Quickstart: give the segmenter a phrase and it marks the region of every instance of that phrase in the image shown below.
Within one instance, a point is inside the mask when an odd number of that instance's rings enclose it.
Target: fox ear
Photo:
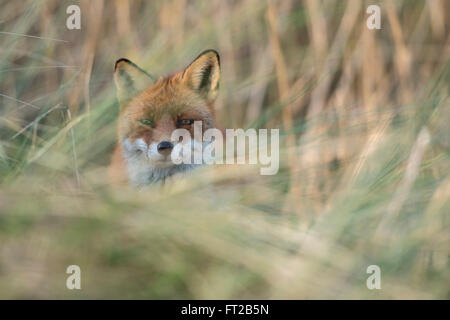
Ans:
[[[218,53],[214,50],[207,50],[203,52],[184,70],[182,78],[184,83],[191,88],[199,92],[201,95],[205,97],[208,102],[214,101],[218,92],[220,73],[220,58]]]
[[[118,59],[115,64],[115,82],[117,89],[118,98],[120,103],[123,104],[154,82],[154,78],[148,73],[140,68],[135,64],[129,60],[124,58]]]

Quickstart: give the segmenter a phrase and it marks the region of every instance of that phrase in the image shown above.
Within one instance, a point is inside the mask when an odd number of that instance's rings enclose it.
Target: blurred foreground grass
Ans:
[[[367,3],[360,1],[203,1],[80,1],[83,29],[76,31],[65,30],[66,9],[73,1],[1,1],[0,31],[49,37],[69,42],[30,38],[0,33],[2,57],[0,66],[0,298],[350,298],[449,298],[450,131],[448,5],[445,1],[378,1],[382,11],[382,30],[368,30],[365,26]],[[274,176],[260,176],[256,166],[229,166],[205,167],[163,190],[153,187],[141,190],[110,188],[105,172],[116,135],[115,121],[118,111],[112,80],[112,67],[116,58],[127,57],[156,75],[178,70],[205,48],[215,48],[221,53],[222,71],[221,92],[217,104],[219,118],[225,127],[281,128],[282,139],[280,172]],[[72,263],[81,266],[82,290],[66,290],[66,269]],[[378,265],[381,269],[381,290],[367,290],[367,266]]]

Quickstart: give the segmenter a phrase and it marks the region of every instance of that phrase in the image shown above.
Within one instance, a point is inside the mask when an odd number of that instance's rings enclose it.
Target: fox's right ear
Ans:
[[[116,85],[118,98],[121,105],[123,105],[133,97],[145,89],[154,82],[154,78],[148,73],[129,60],[124,58],[118,59],[115,64],[115,83]]]

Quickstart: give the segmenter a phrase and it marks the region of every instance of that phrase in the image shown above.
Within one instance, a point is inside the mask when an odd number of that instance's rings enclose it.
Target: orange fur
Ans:
[[[220,72],[220,61],[217,52],[210,50],[204,52],[198,57],[185,69],[172,75],[158,79],[156,83],[152,83],[151,76],[128,60],[123,59],[116,61],[115,77],[121,109],[118,121],[118,142],[112,157],[109,169],[109,175],[111,183],[116,184],[130,183],[136,185],[146,184],[145,180],[148,174],[149,183],[160,180],[181,170],[183,168],[172,168],[167,160],[167,156],[162,160],[163,155],[159,148],[160,142],[167,141],[175,144],[177,141],[170,141],[172,131],[180,127],[188,130],[193,136],[193,125],[179,125],[182,119],[202,121],[203,131],[216,126],[214,103],[217,94]],[[153,150],[158,146],[158,153]]]

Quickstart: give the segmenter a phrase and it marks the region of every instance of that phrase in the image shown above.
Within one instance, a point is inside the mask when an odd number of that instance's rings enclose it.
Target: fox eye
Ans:
[[[177,121],[177,125],[180,126],[186,126],[191,125],[195,122],[194,121],[193,119],[181,119]]]
[[[154,125],[154,121],[150,119],[140,119],[139,122],[145,126],[148,126],[153,127]]]

